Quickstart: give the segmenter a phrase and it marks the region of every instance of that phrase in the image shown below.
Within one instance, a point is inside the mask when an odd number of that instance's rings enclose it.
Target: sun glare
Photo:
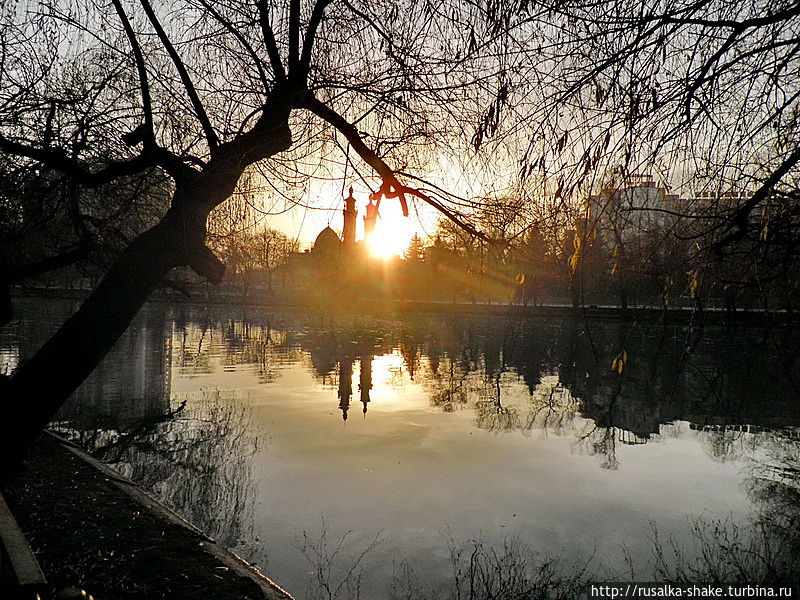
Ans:
[[[384,220],[379,220],[368,241],[370,251],[374,256],[386,259],[396,256],[402,256],[406,250],[414,234],[414,230],[408,219],[402,218],[401,219]]]

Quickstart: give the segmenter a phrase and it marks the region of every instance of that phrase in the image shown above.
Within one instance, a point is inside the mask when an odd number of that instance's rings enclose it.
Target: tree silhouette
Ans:
[[[420,13],[395,4],[330,0],[239,3],[231,1],[189,0],[178,5],[169,3],[79,0],[72,5],[47,0],[36,7],[8,6],[3,9],[0,109],[0,149],[16,167],[55,172],[101,204],[111,188],[154,173],[168,180],[169,200],[159,219],[130,240],[78,311],[2,385],[6,404],[14,406],[19,418],[5,419],[0,436],[5,459],[19,454],[108,351],[155,288],[173,268],[186,266],[211,282],[220,282],[226,267],[206,244],[208,215],[232,197],[243,174],[257,172],[272,186],[309,179],[308,159],[347,145],[373,173],[375,197],[397,200],[407,213],[410,198],[433,205],[467,230],[475,231],[458,213],[414,179],[403,176],[392,163],[413,171],[438,149],[465,147],[463,126],[501,86],[503,43],[499,32],[510,24],[493,9],[463,3],[443,8],[426,2]],[[425,154],[414,148],[425,143]]]
[[[129,222],[128,211],[105,213],[109,205],[141,207],[148,194],[123,192],[149,183],[162,201],[123,233],[124,243],[92,294],[53,337],[1,385],[6,402],[20,413],[0,426],[0,452],[7,458],[26,445],[109,350],[156,287],[173,268],[188,267],[211,282],[221,281],[225,266],[207,244],[208,218],[239,193],[242,180],[255,176],[278,195],[298,198],[311,177],[329,177],[345,162],[371,186],[375,200],[429,203],[458,225],[469,240],[487,240],[462,214],[480,205],[493,215],[493,231],[523,235],[528,224],[508,230],[520,213],[537,214],[527,205],[546,200],[551,214],[579,216],[576,201],[613,174],[622,182],[645,169],[694,182],[699,194],[679,215],[695,225],[689,235],[717,253],[758,257],[757,281],[789,273],[797,244],[799,151],[797,129],[800,4],[795,0],[683,0],[668,6],[657,0],[602,0],[598,2],[402,2],[351,0],[184,0],[165,4],[147,0],[44,1],[36,5],[8,4],[0,10],[0,144],[6,173],[20,173],[40,187],[48,176],[66,191],[56,197],[68,239],[32,261],[2,265],[2,289],[18,278],[52,266],[43,260],[69,262],[83,231],[91,241],[95,220]],[[461,169],[479,164],[487,190],[516,169],[519,192],[513,202],[491,200],[472,188],[473,197],[451,195],[425,176],[437,170],[468,180]],[[504,248],[478,246],[481,281],[504,283],[513,273],[484,273],[506,255]],[[27,223],[35,216],[6,192],[0,214],[9,223]]]
[[[745,256],[755,264],[752,270],[736,265],[741,281],[782,277],[791,272],[798,242],[797,217],[800,212],[797,190],[800,156],[797,133],[797,115],[800,84],[797,62],[800,4],[793,0],[774,3],[761,0],[684,0],[667,4],[656,1],[605,0],[597,3],[561,2],[554,6],[532,5],[547,14],[551,30],[543,37],[541,58],[553,67],[546,73],[537,68],[546,99],[530,109],[546,127],[521,145],[523,177],[532,182],[548,179],[555,200],[594,193],[611,178],[622,188],[646,173],[678,186],[686,201],[679,206],[665,205],[658,209],[682,221],[677,235],[697,241],[697,247],[717,260],[727,256],[740,263]],[[574,166],[565,170],[565,154]]]

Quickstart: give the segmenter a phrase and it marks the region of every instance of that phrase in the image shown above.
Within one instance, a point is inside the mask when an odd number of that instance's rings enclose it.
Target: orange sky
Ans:
[[[328,225],[341,235],[343,200],[340,186],[335,186],[333,182],[325,182],[318,198],[307,202],[320,208],[314,209],[298,206],[282,214],[268,217],[269,226],[279,229],[299,240],[303,249],[311,245],[319,232]],[[401,254],[414,234],[424,238],[434,233],[439,212],[420,202],[409,205],[410,213],[408,217],[403,217],[398,201],[391,199],[382,199],[379,219],[376,226],[374,243],[379,254],[385,255],[390,253]],[[357,223],[357,239],[363,239],[363,220],[369,192],[365,186],[354,183],[354,195],[358,212]]]

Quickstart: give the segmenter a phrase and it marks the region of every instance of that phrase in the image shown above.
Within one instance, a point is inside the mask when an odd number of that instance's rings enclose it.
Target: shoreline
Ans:
[[[733,310],[715,307],[638,305],[626,308],[605,304],[584,304],[575,306],[561,303],[542,303],[533,305],[492,303],[473,303],[421,300],[365,299],[346,302],[341,300],[329,301],[315,300],[300,302],[272,297],[255,297],[214,292],[210,293],[196,292],[188,297],[178,294],[156,293],[148,300],[148,304],[207,305],[261,308],[265,307],[350,313],[363,312],[382,316],[403,315],[412,313],[483,315],[539,318],[554,317],[582,318],[601,320],[659,320],[672,323],[703,322],[726,325],[761,325],[800,326],[800,313],[785,309],[770,310],[741,308]],[[84,300],[91,292],[79,290],[31,288],[14,288],[12,298],[61,299]]]
[[[85,590],[95,598],[137,599],[142,598],[185,600],[200,598],[224,598],[228,600],[293,600],[292,596],[253,567],[195,527],[134,483],[93,458],[68,441],[48,432],[41,436],[26,459],[28,470],[7,485],[3,491],[7,501],[45,573],[49,586],[54,592],[71,587]]]

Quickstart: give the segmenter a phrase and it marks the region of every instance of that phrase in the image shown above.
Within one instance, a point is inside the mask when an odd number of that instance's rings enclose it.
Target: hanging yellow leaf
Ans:
[[[611,370],[617,374],[621,375],[627,362],[628,358],[627,351],[623,350],[612,360]]]
[[[579,264],[580,256],[578,252],[575,252],[570,258],[568,262],[568,263],[570,267],[573,272],[576,271],[578,264]]]
[[[516,279],[517,285],[522,285],[526,282],[525,281],[526,278],[524,273],[519,273],[521,274],[518,274]]]
[[[612,275],[614,275],[617,273],[618,269],[618,263],[615,261],[613,264],[611,272]]]
[[[765,223],[760,232],[759,237],[760,241],[765,241],[767,240],[769,231],[768,230],[768,223]]]

